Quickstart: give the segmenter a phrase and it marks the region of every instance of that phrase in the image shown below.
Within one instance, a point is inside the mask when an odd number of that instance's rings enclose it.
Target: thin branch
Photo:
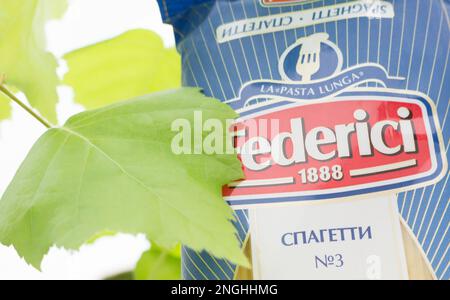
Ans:
[[[0,91],[13,101],[16,103],[47,128],[51,128],[53,127],[49,121],[48,121],[37,113],[31,108],[29,107],[14,95],[4,84],[5,79],[5,75],[0,75]]]

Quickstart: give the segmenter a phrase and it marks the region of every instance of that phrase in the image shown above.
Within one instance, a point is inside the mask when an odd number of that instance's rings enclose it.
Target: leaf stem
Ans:
[[[8,89],[3,83],[0,77],[0,91],[21,107],[47,128],[53,128],[52,124],[37,113],[31,108],[29,107],[25,104],[19,99],[10,91]]]

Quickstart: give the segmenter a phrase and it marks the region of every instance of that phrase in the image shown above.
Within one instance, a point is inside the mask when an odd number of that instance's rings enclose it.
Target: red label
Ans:
[[[258,113],[240,121],[236,124],[237,136],[235,142],[244,166],[246,180],[232,184],[224,188],[224,194],[227,200],[277,197],[284,196],[329,195],[350,196],[352,191],[371,192],[382,190],[399,188],[403,184],[418,183],[420,179],[434,174],[442,162],[440,155],[439,142],[436,126],[428,103],[413,99],[386,99],[382,97],[360,97],[310,104],[296,104]]]

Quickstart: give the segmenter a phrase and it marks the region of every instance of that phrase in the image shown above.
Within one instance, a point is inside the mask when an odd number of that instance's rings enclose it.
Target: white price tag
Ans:
[[[254,278],[263,280],[278,279],[401,279],[408,279],[407,267],[401,231],[396,196],[387,195],[369,199],[342,201],[332,203],[296,204],[291,206],[277,207],[256,207],[249,210]]]

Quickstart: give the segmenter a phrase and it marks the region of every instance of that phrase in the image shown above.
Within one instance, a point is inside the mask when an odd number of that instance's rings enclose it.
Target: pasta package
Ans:
[[[450,279],[449,260],[450,187],[448,166],[450,131],[449,109],[450,105],[450,0],[159,0],[163,20],[174,27],[178,51],[182,55],[183,85],[202,88],[206,95],[219,99],[233,108],[239,115],[233,126],[234,144],[244,167],[245,179],[223,187],[224,200],[234,209],[236,230],[243,249],[252,262],[252,269],[245,269],[204,252],[183,248],[183,278],[191,279]]]

